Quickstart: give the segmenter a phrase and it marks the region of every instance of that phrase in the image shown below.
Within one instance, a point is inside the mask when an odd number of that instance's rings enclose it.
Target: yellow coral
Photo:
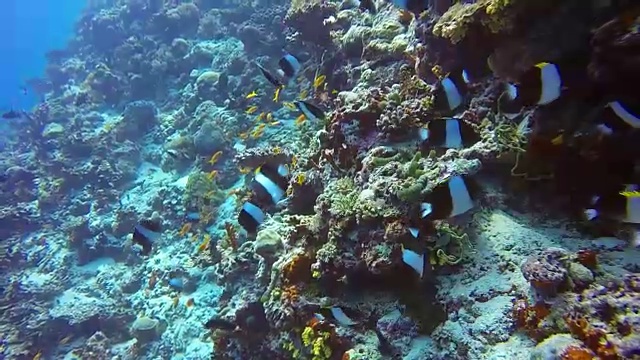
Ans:
[[[306,347],[310,347],[312,357],[311,360],[327,360],[331,358],[332,352],[328,342],[331,336],[330,332],[317,332],[310,326],[306,326],[301,335],[303,345]]]

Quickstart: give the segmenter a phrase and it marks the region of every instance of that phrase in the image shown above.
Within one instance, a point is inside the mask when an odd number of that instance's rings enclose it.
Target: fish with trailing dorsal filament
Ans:
[[[441,220],[460,215],[470,210],[475,206],[475,202],[478,192],[478,188],[476,183],[470,176],[464,175],[457,175],[451,177],[447,182],[437,186],[427,195],[425,200],[420,205],[420,210],[421,218],[427,220]]]
[[[273,165],[266,163],[256,169],[254,177],[250,185],[253,195],[252,199],[244,203],[238,216],[238,222],[249,234],[257,232],[258,227],[262,224],[265,218],[265,213],[260,204],[266,204],[272,206],[278,204],[285,196],[288,185],[290,174],[286,166],[282,164]]]
[[[142,255],[149,255],[152,251],[154,242],[158,240],[161,236],[161,227],[160,220],[143,219],[136,224],[133,231],[133,242],[141,246],[142,248]]]
[[[261,65],[257,63],[256,64],[265,78],[276,88],[280,88],[284,87],[284,84],[274,75],[266,69]]]
[[[454,118],[446,118],[429,121],[426,125],[418,129],[418,134],[421,146],[433,147],[452,148],[458,149],[470,146],[481,140],[479,136],[475,131],[472,126],[460,119]]]
[[[2,113],[2,118],[5,119],[9,120],[21,118],[24,116],[24,112],[22,111],[16,111],[12,109],[10,111]]]

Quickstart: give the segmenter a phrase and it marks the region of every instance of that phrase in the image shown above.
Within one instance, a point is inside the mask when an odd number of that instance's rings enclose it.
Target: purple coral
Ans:
[[[556,294],[560,286],[566,281],[568,273],[561,260],[569,255],[566,250],[558,248],[550,248],[545,250],[539,255],[530,256],[521,266],[521,270],[525,278],[541,295],[552,296]]]

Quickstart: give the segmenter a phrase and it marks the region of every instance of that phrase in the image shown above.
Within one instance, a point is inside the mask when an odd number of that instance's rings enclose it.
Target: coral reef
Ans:
[[[629,83],[638,78],[637,56],[621,56],[637,48],[639,12],[630,2],[534,1],[517,0],[431,1],[420,11],[381,1],[120,1],[93,3],[76,25],[76,33],[65,49],[49,53],[44,78],[29,81],[44,98],[4,146],[0,179],[0,290],[0,358],[184,359],[634,359],[638,355],[639,249],[614,236],[638,233],[637,224],[603,215],[588,223],[582,215],[596,194],[622,184],[638,183],[636,133],[601,134],[604,104],[634,97]],[[530,90],[522,74],[539,61],[554,62],[569,55],[588,86],[562,90],[562,98],[552,104],[523,106],[519,114],[506,114],[500,107],[506,82],[520,80],[519,89]],[[255,232],[246,232],[237,215],[249,199],[259,204],[263,214],[249,213],[260,224]],[[451,145],[449,121],[473,132],[474,141]],[[439,103],[454,90],[459,93],[460,107],[444,109]],[[450,79],[459,74],[465,88]],[[262,171],[273,164],[278,174]]]

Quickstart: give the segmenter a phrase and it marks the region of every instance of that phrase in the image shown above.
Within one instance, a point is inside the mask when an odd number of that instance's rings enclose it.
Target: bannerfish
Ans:
[[[459,69],[450,73],[437,84],[434,93],[434,105],[436,109],[452,111],[456,109],[463,104],[464,98],[467,93],[470,80],[467,70]]]
[[[277,88],[281,88],[284,86],[280,80],[274,75],[267,70],[262,66],[260,64],[256,63],[256,64],[262,73],[265,78],[274,86]]]
[[[280,164],[276,166],[269,164],[264,164],[255,170],[255,176],[250,185],[254,198],[244,203],[239,214],[238,219],[239,224],[250,234],[255,233],[257,229],[263,222],[265,218],[265,213],[260,204],[276,205],[284,198],[288,185],[290,174],[286,166]]]
[[[419,128],[418,133],[421,146],[452,148],[458,149],[475,144],[480,138],[473,128],[467,123],[460,119],[454,118],[447,118],[445,119],[429,121],[425,127]]]
[[[635,185],[626,185],[623,190],[618,192],[612,191],[606,194],[593,197],[589,208],[584,211],[585,218],[590,221],[600,217],[606,218],[619,221],[623,223],[627,223],[640,224],[640,196],[628,196],[623,193],[627,192],[632,193],[639,190],[640,186]]]
[[[428,9],[429,4],[429,0],[392,0],[392,3],[397,7],[401,9],[409,11],[415,14],[419,14]]]
[[[350,327],[359,323],[354,320],[362,316],[359,312],[352,309],[335,306],[329,307],[321,307],[314,315],[318,320],[323,321],[328,321],[336,323],[342,326]]]
[[[283,77],[285,77],[290,80],[296,77],[300,70],[301,66],[299,59],[290,53],[287,53],[280,59],[278,64],[282,72]]]
[[[460,215],[472,209],[475,205],[475,200],[477,193],[477,185],[470,177],[462,175],[457,175],[450,178],[446,183],[437,185],[421,204],[420,210],[422,219],[435,220],[441,220]]]
[[[614,101],[607,104],[605,107],[601,117],[601,122],[596,126],[603,134],[608,135],[623,132],[630,129],[640,129],[640,109],[638,106],[634,107],[628,105],[620,101]]]
[[[425,272],[425,268],[428,264],[428,261],[425,260],[426,258],[425,254],[419,254],[413,250],[402,248],[402,262],[411,268],[418,274],[421,279]]]
[[[294,101],[295,106],[304,114],[307,119],[312,120],[324,120],[326,115],[323,110],[311,103],[303,100]]]
[[[153,247],[153,243],[160,238],[161,234],[161,225],[159,220],[152,220],[144,219],[139,222],[134,228],[133,235],[133,242],[141,246],[142,246],[142,255],[147,255],[151,252]]]

